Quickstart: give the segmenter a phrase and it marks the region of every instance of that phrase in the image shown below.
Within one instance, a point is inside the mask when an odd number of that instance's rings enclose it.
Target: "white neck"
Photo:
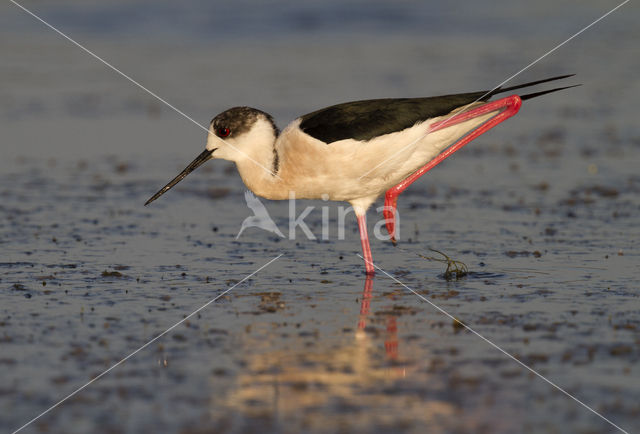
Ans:
[[[235,161],[240,175],[243,181],[248,188],[257,195],[263,197],[270,199],[285,199],[288,195],[284,192],[280,193],[282,181],[277,172],[277,168],[275,164],[276,159],[272,140],[270,146],[265,146],[263,151],[258,153],[254,152],[248,154],[242,158]]]

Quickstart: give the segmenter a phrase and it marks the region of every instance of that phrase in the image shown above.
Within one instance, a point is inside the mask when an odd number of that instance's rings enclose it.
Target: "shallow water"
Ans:
[[[637,127],[638,71],[636,5],[627,6],[514,81],[577,71],[582,87],[525,103],[519,115],[479,139],[416,183],[399,198],[401,250],[384,241],[372,240],[373,259],[385,272],[365,282],[355,219],[349,216],[345,240],[337,240],[337,204],[330,209],[330,240],[308,240],[301,231],[290,241],[252,227],[236,240],[242,220],[252,214],[243,201],[244,186],[231,164],[212,161],[148,208],[142,203],[203,149],[204,132],[12,6],[3,5],[2,22],[0,212],[0,429],[13,431],[282,253],[281,257],[33,423],[23,432],[329,432],[616,432],[614,427],[439,311],[439,307],[627,431],[637,431],[640,414],[640,307],[637,278],[640,198],[640,132]],[[602,3],[528,5],[516,2],[489,7],[425,6],[411,1],[394,10],[382,3],[305,6],[283,2],[269,8],[242,3],[237,9],[214,10],[198,2],[183,7],[69,2],[57,6],[26,3],[204,125],[216,113],[232,105],[251,104],[275,114],[281,126],[296,115],[340,101],[373,97],[425,95],[492,87],[606,11]],[[443,264],[422,259],[435,248],[469,265],[468,277],[445,281]],[[298,210],[315,206],[306,222],[320,239],[322,201],[299,201]],[[288,203],[264,201],[275,223],[287,233]],[[370,225],[380,216],[370,211]]]

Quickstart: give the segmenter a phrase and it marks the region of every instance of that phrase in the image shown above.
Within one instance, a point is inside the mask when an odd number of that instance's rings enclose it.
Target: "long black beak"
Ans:
[[[212,155],[215,150],[205,150],[197,157],[177,176],[155,194],[145,203],[145,207],[146,206],[159,197],[165,193],[198,167],[207,161],[213,158]]]

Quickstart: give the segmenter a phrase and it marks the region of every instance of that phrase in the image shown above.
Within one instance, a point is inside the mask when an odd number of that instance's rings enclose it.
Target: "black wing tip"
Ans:
[[[519,96],[522,101],[526,100],[541,96],[547,94],[558,91],[576,87],[581,86],[583,85],[581,84],[577,84],[575,85],[565,86],[543,91],[528,94]]]
[[[558,80],[575,76],[576,74],[574,73],[570,73],[572,74],[566,74],[552,77],[545,80],[545,81],[549,81]]]
[[[544,79],[538,80],[517,85],[508,87],[500,87],[488,93],[487,99],[497,94],[511,91],[519,89],[533,86],[553,81],[564,79],[575,76],[577,74],[565,74],[563,75],[555,76]]]

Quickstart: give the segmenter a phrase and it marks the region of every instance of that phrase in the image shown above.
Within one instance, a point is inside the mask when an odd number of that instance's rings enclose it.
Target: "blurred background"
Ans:
[[[614,432],[614,427],[515,363],[388,278],[377,276],[371,287],[365,284],[355,219],[345,240],[308,240],[300,231],[296,240],[285,240],[253,227],[235,241],[242,220],[251,214],[244,201],[242,181],[229,162],[212,161],[147,209],[142,203],[203,150],[206,132],[10,2],[1,3],[0,14],[0,430],[13,431],[280,253],[283,258],[34,423],[23,432],[387,431],[422,432]],[[638,108],[640,56],[637,5],[631,1],[509,82],[514,84],[571,72],[583,86],[526,102],[517,116],[484,135],[419,181],[399,198],[402,252],[381,241],[372,241],[373,257],[381,267],[625,429],[638,429],[640,306],[637,281],[640,197]],[[606,1],[322,1],[209,2],[203,1],[24,1],[19,3],[206,127],[214,115],[232,106],[247,105],[272,113],[281,128],[295,117],[335,103],[368,98],[425,96],[491,89],[619,4]],[[464,280],[445,281],[443,264],[422,259],[434,247],[467,264],[471,272]],[[262,201],[285,234],[288,223],[288,203]],[[317,206],[307,221],[319,238],[322,202],[300,201],[298,207]]]

